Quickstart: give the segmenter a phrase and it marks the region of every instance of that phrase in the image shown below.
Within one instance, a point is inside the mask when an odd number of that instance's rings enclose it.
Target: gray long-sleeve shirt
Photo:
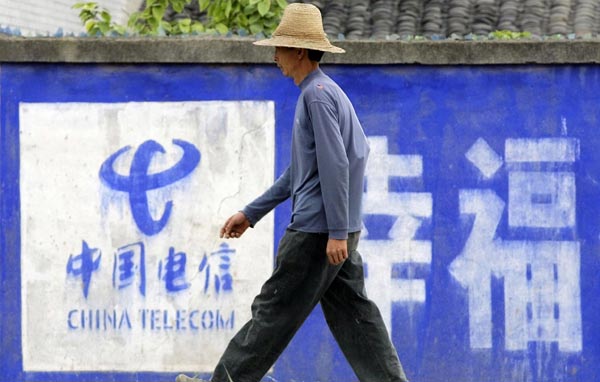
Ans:
[[[246,206],[242,211],[253,225],[277,205],[290,197],[292,198],[292,216],[288,228],[304,232],[319,233],[329,233],[329,238],[346,239],[349,232],[357,232],[362,228],[361,207],[364,173],[369,150],[368,142],[350,100],[338,85],[318,68],[309,74],[300,84],[301,94],[296,105],[292,141],[290,165],[285,171],[265,193]]]

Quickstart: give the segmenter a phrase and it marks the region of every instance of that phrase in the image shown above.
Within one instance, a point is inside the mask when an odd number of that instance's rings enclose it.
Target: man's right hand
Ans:
[[[220,238],[227,238],[225,239],[234,238],[238,238],[250,227],[250,223],[246,216],[241,212],[237,212],[228,219],[223,226],[220,231]]]

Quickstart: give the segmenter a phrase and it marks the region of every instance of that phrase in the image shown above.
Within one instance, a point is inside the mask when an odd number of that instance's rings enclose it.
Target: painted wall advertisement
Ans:
[[[273,104],[269,102],[217,102],[103,104],[102,103],[20,104],[21,184],[22,250],[21,268],[23,358],[24,368],[30,370],[154,370],[157,364],[165,371],[172,371],[210,368],[201,360],[212,361],[223,350],[232,331],[249,319],[249,304],[272,267],[272,223],[262,224],[247,241],[232,243],[218,240],[218,231],[231,205],[241,205],[241,198],[250,198],[273,182],[272,173],[261,170],[254,161],[273,167]],[[200,358],[193,352],[176,350],[203,348],[206,356]],[[133,363],[122,352],[144,354]],[[55,349],[68,349],[69,359]],[[45,325],[39,325],[39,317],[44,317]],[[49,327],[67,329],[49,331]],[[159,352],[153,347],[161,343]]]
[[[289,203],[284,203],[238,240],[220,240],[218,233],[226,218],[264,191],[289,163],[290,131],[298,89],[274,67],[4,65],[0,73],[1,282],[0,309],[0,379],[16,381],[166,381],[181,371],[209,375],[229,339],[249,318],[252,299],[271,272],[277,243],[289,219]],[[470,382],[595,382],[600,380],[600,278],[600,111],[599,107],[600,70],[596,67],[355,67],[324,67],[348,93],[369,137],[371,152],[365,182],[362,235],[359,250],[364,258],[367,293],[378,305],[410,380],[417,382],[457,381]],[[317,307],[267,376],[268,381],[356,381]]]

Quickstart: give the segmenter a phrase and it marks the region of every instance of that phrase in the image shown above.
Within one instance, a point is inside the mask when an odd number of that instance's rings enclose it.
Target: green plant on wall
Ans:
[[[226,33],[230,30],[237,33],[246,31],[252,34],[262,33],[269,36],[275,29],[287,4],[287,0],[199,0],[201,11],[206,11],[209,19],[209,26],[214,28],[221,33]]]
[[[490,37],[491,37],[498,40],[509,40],[522,39],[531,38],[531,35],[532,36],[530,32],[516,32],[505,30],[497,30],[490,33]]]
[[[134,34],[145,35],[161,35],[159,34],[172,35],[189,34],[193,32],[205,32],[203,24],[198,21],[187,18],[170,22],[163,20],[164,15],[168,7],[171,6],[175,12],[180,13],[191,0],[146,0],[146,5],[144,10],[132,13],[129,18],[128,27],[132,30]]]
[[[241,34],[263,34],[270,35],[275,29],[284,9],[287,4],[287,0],[146,0],[145,9],[131,14],[126,27],[113,22],[110,13],[105,9],[101,9],[96,2],[82,2],[75,4],[72,8],[80,10],[79,16],[88,34],[95,36],[124,35],[128,34],[145,36],[160,35],[177,35],[199,33],[215,33],[226,34],[230,32]],[[206,12],[208,20],[206,25],[198,21],[187,18],[169,21],[163,19],[165,13],[169,6],[179,14],[190,1],[199,1],[200,10]]]
[[[123,26],[112,22],[112,18],[109,12],[105,9],[101,9],[96,2],[84,2],[75,4],[72,8],[80,10],[79,17],[84,25],[87,33],[93,36],[102,35],[106,36],[111,35],[122,35],[129,34],[146,36],[153,35],[172,35],[189,34],[195,32],[204,32],[205,28],[203,24],[197,21],[186,18],[169,22],[162,19],[169,5],[177,12],[181,12],[184,8],[191,0],[146,0],[145,8],[141,11],[135,12],[130,15],[127,26]]]
[[[112,22],[112,17],[108,11],[99,8],[97,3],[93,2],[89,2],[87,3],[78,3],[73,6],[74,9],[80,9],[79,17],[89,35],[106,35],[113,34],[123,35],[125,32],[125,27],[119,25]]]

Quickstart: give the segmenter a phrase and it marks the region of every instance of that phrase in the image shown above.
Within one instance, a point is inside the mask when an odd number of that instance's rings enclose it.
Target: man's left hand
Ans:
[[[347,242],[346,238],[342,240],[329,238],[327,245],[326,252],[330,264],[335,265],[340,264],[348,258]]]

